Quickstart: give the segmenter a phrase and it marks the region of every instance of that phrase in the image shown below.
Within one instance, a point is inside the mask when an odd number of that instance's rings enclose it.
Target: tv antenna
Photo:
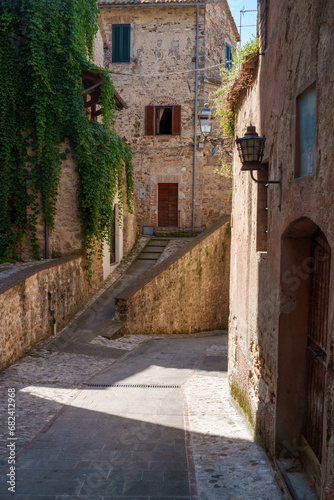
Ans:
[[[245,10],[245,8],[244,6],[242,10],[240,10],[240,24],[239,28],[240,40],[240,47],[241,45],[241,36],[242,28],[247,27],[256,27],[256,24],[250,25],[242,25],[242,17],[245,13],[256,12],[258,11],[256,10]]]

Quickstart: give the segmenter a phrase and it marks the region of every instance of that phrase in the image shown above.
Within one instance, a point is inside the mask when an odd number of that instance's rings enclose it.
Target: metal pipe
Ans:
[[[194,116],[194,143],[193,166],[193,190],[192,213],[192,229],[194,232],[195,226],[195,206],[196,184],[196,158],[197,136],[197,108],[198,86],[198,55],[199,33],[199,7],[197,3],[196,8],[196,59],[195,66],[195,93]]]

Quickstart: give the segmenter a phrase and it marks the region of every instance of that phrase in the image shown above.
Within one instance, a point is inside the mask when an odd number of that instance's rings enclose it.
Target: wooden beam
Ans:
[[[103,81],[100,81],[98,82],[93,85],[89,87],[84,90],[83,94],[88,94],[94,89],[100,86],[101,86],[102,82]]]

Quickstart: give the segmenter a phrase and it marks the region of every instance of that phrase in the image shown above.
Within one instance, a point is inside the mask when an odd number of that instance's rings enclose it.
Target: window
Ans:
[[[227,42],[226,44],[226,57],[225,68],[229,70],[232,68],[232,58],[233,60],[232,51],[232,47]]]
[[[112,24],[112,63],[126,63],[130,62],[130,24]]]
[[[156,106],[146,106],[145,119],[146,117],[145,132],[146,135],[180,135],[181,131],[181,106],[177,105],[165,106],[158,105]]]
[[[316,111],[316,88],[314,84],[297,98],[297,123],[296,146],[296,176],[300,177],[314,174],[315,166],[315,133]]]

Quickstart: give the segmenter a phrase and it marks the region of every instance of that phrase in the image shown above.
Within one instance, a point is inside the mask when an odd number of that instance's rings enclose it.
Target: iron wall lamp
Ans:
[[[242,164],[241,171],[246,171],[261,170],[261,164],[263,157],[264,148],[265,142],[265,137],[259,137],[254,126],[248,126],[245,136],[241,138],[237,137],[236,142],[240,159]]]
[[[241,171],[250,171],[252,180],[258,183],[262,183],[267,185],[272,184],[279,184],[279,209],[281,212],[282,196],[282,161],[279,165],[279,181],[261,180],[254,179],[253,171],[262,169],[262,164],[261,164],[263,157],[265,141],[265,137],[259,137],[254,126],[249,126],[244,137],[240,138],[237,137],[236,142],[240,159],[242,164]]]

